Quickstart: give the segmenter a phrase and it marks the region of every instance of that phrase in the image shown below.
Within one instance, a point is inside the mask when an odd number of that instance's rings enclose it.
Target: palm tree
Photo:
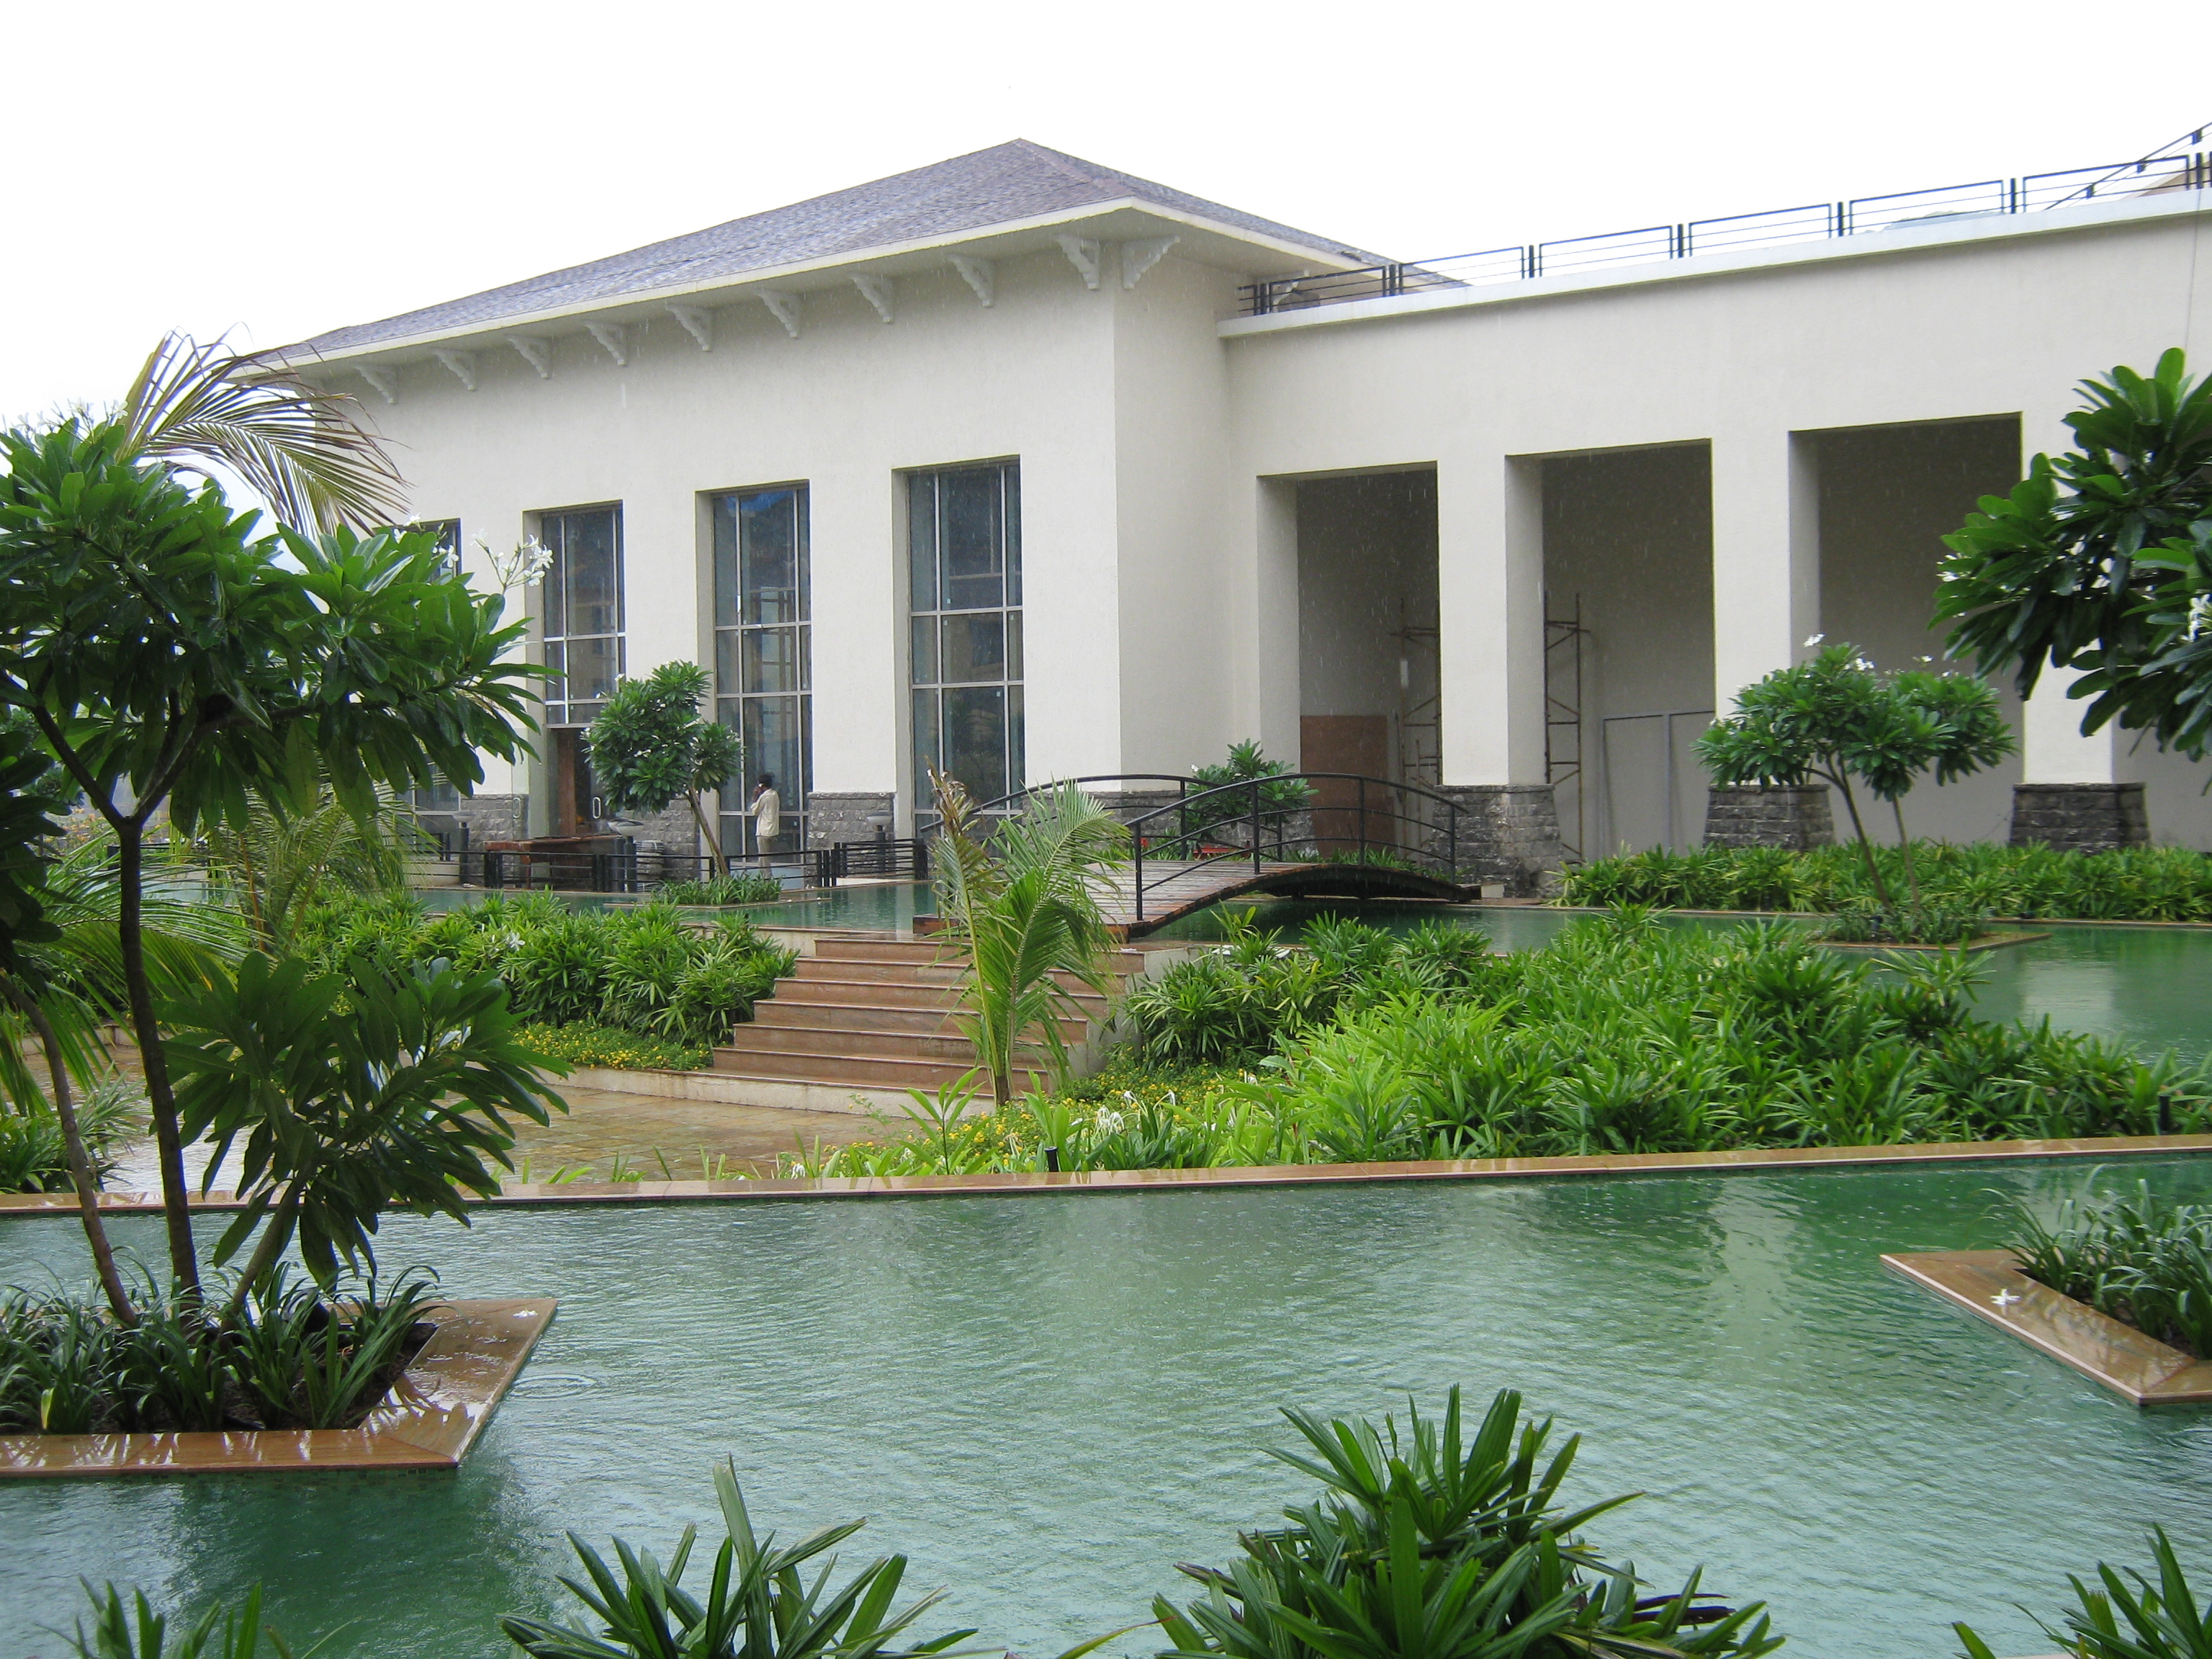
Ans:
[[[221,339],[204,344],[184,334],[166,335],[146,360],[118,413],[133,456],[206,476],[210,464],[233,475],[269,503],[281,523],[307,534],[343,524],[361,531],[395,520],[404,507],[404,482],[380,443],[357,419],[358,404],[351,397],[309,385],[271,352],[236,353]]]
[[[413,823],[413,813],[388,791],[377,791],[377,811],[364,818],[339,801],[325,785],[319,785],[306,807],[280,814],[260,800],[251,800],[242,823],[208,824],[201,835],[200,848],[209,875],[246,921],[257,948],[273,955],[285,954],[301,914],[333,886],[357,892],[382,892],[404,888],[406,842]]]
[[[1010,1104],[1015,1055],[1032,1033],[1040,1037],[1056,1078],[1065,1079],[1069,1060],[1059,1021],[1083,1018],[1081,1005],[1058,976],[1064,975],[1103,994],[1111,985],[1103,958],[1114,939],[1098,901],[1099,886],[1127,860],[1128,831],[1079,787],[1068,782],[1031,793],[1022,813],[981,836],[975,805],[958,781],[932,772],[941,825],[937,841],[939,909],[946,940],[963,948],[970,959],[962,988],[967,1008],[957,1020],[990,1077],[994,1106]]]

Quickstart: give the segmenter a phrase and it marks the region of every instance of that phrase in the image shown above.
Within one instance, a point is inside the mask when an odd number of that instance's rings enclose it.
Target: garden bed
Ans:
[[[453,1468],[466,1455],[555,1315],[555,1298],[458,1301],[439,1304],[426,1316],[436,1328],[382,1401],[356,1428],[336,1430],[250,1430],[192,1432],[0,1435],[0,1478],[57,1478],[302,1470]]]
[[[2038,1282],[2021,1272],[2010,1250],[1983,1250],[1883,1255],[1881,1262],[1891,1270],[2075,1370],[2140,1407],[2212,1402],[2212,1361],[2201,1360]]]

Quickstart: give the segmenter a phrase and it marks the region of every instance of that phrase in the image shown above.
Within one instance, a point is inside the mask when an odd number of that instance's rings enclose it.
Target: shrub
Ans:
[[[1581,1529],[1633,1499],[1631,1494],[1567,1510],[1556,1500],[1579,1443],[1575,1437],[1546,1458],[1552,1423],[1520,1424],[1521,1395],[1500,1390],[1470,1441],[1462,1437],[1459,1389],[1452,1389],[1440,1422],[1411,1409],[1403,1435],[1395,1420],[1326,1419],[1286,1409],[1305,1446],[1271,1455],[1324,1484],[1317,1501],[1284,1511],[1290,1526],[1238,1534],[1239,1558],[1226,1568],[1182,1567],[1207,1594],[1180,1608],[1163,1595],[1152,1607],[1171,1644],[1164,1659],[1328,1659],[1342,1655],[1407,1656],[1436,1652],[1435,1632],[1451,1632],[1446,1651],[1463,1655],[1759,1656],[1782,1646],[1760,1605],[1716,1607],[1694,1571],[1679,1594],[1638,1598],[1635,1571],[1607,1558]]]
[[[43,1099],[34,1097],[15,1110],[0,1104],[0,1193],[57,1193],[69,1190],[72,1184],[60,1120]],[[112,1170],[118,1148],[146,1127],[143,1091],[135,1084],[112,1079],[94,1086],[76,1106],[77,1119],[97,1177],[103,1181]]]
[[[2212,1207],[2166,1203],[2141,1182],[2131,1201],[2112,1194],[2100,1200],[2067,1199],[2054,1223],[2047,1224],[2024,1202],[2014,1206],[2012,1252],[2026,1276],[2199,1358],[2212,1358]]]
[[[1401,939],[1348,921],[1310,924],[1305,951],[1285,957],[1272,939],[1242,938],[1132,995],[1132,1042],[1089,1084],[963,1121],[942,1147],[896,1137],[784,1164],[787,1174],[899,1174],[1037,1169],[1043,1147],[1058,1146],[1063,1170],[1130,1166],[1109,1161],[1156,1154],[1173,1166],[1693,1151],[2166,1133],[2212,1125],[2212,1069],[2164,1058],[2147,1063],[2098,1038],[1975,1019],[1968,1010],[1978,964],[1960,952],[1881,963],[1842,959],[1781,922],[1718,931],[1663,929],[1650,910],[1628,906],[1575,924],[1545,950],[1492,957],[1481,937],[1438,927]],[[1254,985],[1289,961],[1310,964],[1330,1000],[1268,1022]]]
[[[2212,921],[2212,858],[2186,848],[2143,847],[2089,854],[2029,847],[1919,842],[1911,848],[1923,908],[2034,920]],[[1563,872],[1559,903],[1596,907],[1624,902],[1694,908],[1831,912],[1914,907],[1881,904],[1853,849],[1830,847],[1801,851],[1765,848],[1703,849],[1679,854],[1660,849],[1595,860]],[[1907,885],[1904,851],[1893,846],[1873,848],[1873,857],[1893,895]]]
[[[760,872],[732,872],[698,880],[679,880],[663,883],[653,894],[659,902],[683,906],[718,907],[764,903],[780,900],[784,890],[777,878]]]
[[[534,1024],[533,1042],[543,1051],[579,1064],[611,1064],[542,1034],[587,1025],[599,1033],[623,1033],[651,1067],[689,1068],[702,1062],[689,1057],[726,1040],[732,1024],[750,1018],[753,1002],[771,994],[775,981],[791,971],[795,954],[773,944],[742,916],[723,916],[709,929],[693,927],[663,897],[630,910],[576,912],[548,894],[497,896],[431,916],[411,898],[338,899],[316,908],[302,928],[301,952],[321,967],[343,969],[357,957],[395,968],[444,958],[469,971],[497,973],[517,1013]],[[596,1055],[617,1051],[605,1035],[588,1039]]]
[[[2039,1619],[2037,1623],[2051,1641],[2078,1659],[2202,1659],[2212,1651],[2212,1612],[2201,1613],[2202,1594],[2193,1590],[2164,1528],[2153,1527],[2150,1536],[2157,1582],[2130,1568],[2126,1573],[2100,1562],[2090,1585],[2076,1577],[2069,1578],[2079,1607],[2067,1612],[2063,1632]],[[1996,1659],[1993,1650],[1969,1626],[1954,1626],[1966,1651],[1966,1659]]]
[[[140,1288],[132,1297],[133,1325],[123,1326],[100,1304],[62,1290],[36,1293],[16,1288],[0,1298],[0,1432],[72,1433],[251,1428],[343,1428],[356,1425],[381,1398],[412,1352],[422,1315],[434,1300],[435,1275],[415,1267],[381,1285],[373,1274],[341,1282],[326,1293],[310,1282],[295,1283],[281,1265],[240,1300],[240,1317],[219,1328],[208,1303]]]

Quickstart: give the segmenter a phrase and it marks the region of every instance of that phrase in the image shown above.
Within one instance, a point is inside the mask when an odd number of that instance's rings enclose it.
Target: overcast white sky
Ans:
[[[1319,233],[1407,258],[2130,158],[2212,117],[2212,94],[2192,68],[2212,59],[2212,4],[2154,0],[2100,12],[2040,0],[1847,0],[1841,4],[1426,3],[1427,0],[884,4],[868,0],[729,4],[214,3],[10,7],[6,28],[10,213],[0,246],[0,421],[71,398],[112,399],[166,328],[268,346],[528,276],[1020,136]]]

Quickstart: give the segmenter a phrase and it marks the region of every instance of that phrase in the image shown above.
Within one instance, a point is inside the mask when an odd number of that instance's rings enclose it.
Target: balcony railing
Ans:
[[[2199,129],[2159,153],[2136,161],[1668,224],[1504,247],[1437,258],[1266,280],[1241,288],[1243,314],[1252,316],[1444,289],[1470,289],[1611,266],[1641,264],[1880,233],[1911,225],[2041,210],[2090,200],[2212,188],[2212,152],[2184,147],[2203,144],[2206,129]]]

